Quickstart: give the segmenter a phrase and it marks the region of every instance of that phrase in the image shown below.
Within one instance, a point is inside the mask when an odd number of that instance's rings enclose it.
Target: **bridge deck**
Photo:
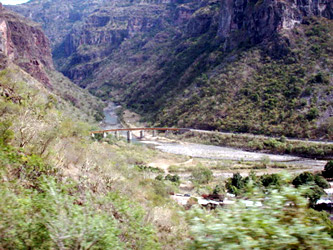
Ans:
[[[110,132],[123,131],[154,131],[179,131],[182,129],[178,128],[122,128],[118,129],[112,129],[97,131],[92,131],[91,134],[97,134]]]

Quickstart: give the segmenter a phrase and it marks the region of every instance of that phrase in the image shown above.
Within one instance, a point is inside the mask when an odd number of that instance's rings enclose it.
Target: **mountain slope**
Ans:
[[[34,77],[46,85],[50,86],[50,80],[45,72],[45,69],[53,69],[53,64],[48,40],[36,23],[31,22],[26,23],[26,21],[21,19],[15,14],[4,9],[1,4],[0,9],[0,20],[1,34],[0,39],[2,59],[1,67],[6,67],[7,63],[13,62],[18,65]],[[30,34],[30,36],[22,36],[23,33]]]
[[[92,96],[87,92],[76,86],[68,79],[61,74],[55,71],[53,64],[51,52],[48,39],[44,34],[39,25],[12,12],[2,7],[1,4],[0,9],[0,69],[8,69],[18,73],[15,81],[21,81],[27,78],[22,70],[34,78],[38,84],[42,83],[45,88],[59,100],[58,105],[66,112],[70,113],[75,117],[82,120],[90,120],[94,116],[101,120],[101,115],[102,103]],[[15,78],[14,72],[11,76]]]
[[[103,2],[83,1],[82,9],[78,9],[82,16],[72,24],[70,34],[64,35],[60,32],[63,41],[54,40],[54,58],[58,68],[80,86],[89,88],[93,93],[104,98],[112,98],[143,114],[148,120],[157,125],[170,125],[210,129],[317,138],[332,138],[331,123],[333,113],[332,108],[332,34],[333,2],[326,0],[314,1],[243,0],[239,1],[221,0],[189,1],[115,1]],[[36,10],[30,8],[29,15],[42,22],[45,28],[50,27],[53,15],[44,16],[43,11],[51,11],[56,4],[65,5],[57,1],[31,1],[21,6],[12,8],[26,15],[27,9],[35,4],[39,6]],[[76,1],[67,1],[71,7]],[[68,17],[66,23],[71,23]]]
[[[35,30],[35,25],[22,17],[1,8],[0,13],[0,22],[7,32],[0,32],[1,63],[3,67],[0,71],[0,194],[2,198],[2,204],[0,208],[0,249],[73,249],[77,248],[104,249],[162,249],[178,249],[183,243],[182,238],[185,234],[183,228],[175,223],[180,217],[176,214],[176,210],[167,197],[173,186],[150,179],[146,180],[146,174],[138,170],[137,164],[145,164],[157,154],[152,150],[109,137],[102,142],[91,140],[90,131],[96,129],[94,115],[100,104],[96,99],[51,68],[42,67],[40,72],[45,73],[50,81],[50,85],[35,79],[29,69],[17,63],[30,58],[42,63],[43,57],[39,52],[49,47],[34,49],[40,39],[31,39],[37,33],[46,39],[43,33]],[[18,43],[11,43],[10,39],[13,32],[19,41],[25,41],[22,46]],[[7,51],[19,51],[17,58]],[[16,31],[13,27],[22,27]],[[51,58],[50,52],[46,57]]]

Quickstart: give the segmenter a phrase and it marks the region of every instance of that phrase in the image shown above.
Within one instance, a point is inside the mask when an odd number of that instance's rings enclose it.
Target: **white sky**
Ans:
[[[24,3],[30,1],[28,0],[0,0],[1,3],[5,5],[12,5]]]

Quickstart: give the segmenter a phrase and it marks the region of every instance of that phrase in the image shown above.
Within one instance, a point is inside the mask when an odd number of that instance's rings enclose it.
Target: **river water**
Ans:
[[[152,145],[157,149],[161,151],[173,154],[189,156],[192,157],[219,160],[248,161],[267,161],[285,163],[293,165],[304,166],[308,168],[319,170],[323,169],[326,163],[326,161],[296,157],[297,156],[269,154],[256,152],[250,152],[239,149],[217,146],[200,144],[175,142],[176,143],[165,142],[153,140],[145,140],[139,141],[134,138],[135,141],[144,144],[148,144]],[[104,110],[105,118],[102,124],[102,128],[105,129],[122,128],[117,115],[117,109],[121,107],[111,102]],[[126,137],[126,131],[121,134]]]
[[[119,109],[122,107],[120,106],[119,106],[114,103],[110,102],[106,108],[104,108],[104,115],[105,117],[102,123],[101,127],[106,130],[109,129],[122,128],[122,125],[121,125],[117,115],[117,109]]]

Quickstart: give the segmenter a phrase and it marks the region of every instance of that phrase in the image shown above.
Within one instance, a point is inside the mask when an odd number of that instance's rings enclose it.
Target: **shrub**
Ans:
[[[2,206],[0,206],[0,249],[128,249],[132,248],[141,249],[160,249],[155,232],[151,226],[144,221],[144,212],[135,202],[127,200],[116,193],[108,193],[102,196],[88,192],[84,194],[78,195],[66,189],[65,185],[56,184],[55,179],[47,178],[40,186],[42,193],[25,189],[17,190],[10,186],[0,185],[0,194],[2,198]]]
[[[319,175],[315,175],[315,183],[320,187],[324,189],[330,188],[330,184],[326,181],[326,179]]]
[[[245,186],[245,178],[241,178],[243,177],[238,173],[234,174],[233,173],[233,177],[228,179],[226,183],[226,188],[230,194],[231,193],[237,195],[239,195],[241,191]]]
[[[180,167],[175,165],[172,165],[168,167],[168,171],[172,173],[173,172],[179,172]]]
[[[3,144],[8,144],[14,137],[14,133],[10,128],[12,124],[12,123],[8,121],[3,121],[5,122],[0,122],[0,143]]]
[[[322,175],[326,178],[333,178],[333,162],[332,160],[328,162],[327,163],[324,168],[324,172],[323,170]]]
[[[300,174],[296,177],[294,179],[292,182],[292,184],[296,187],[298,187],[305,184],[310,184],[308,183],[314,182],[315,179],[313,174],[309,172],[304,172]]]
[[[306,115],[306,118],[310,121],[314,120],[314,119],[318,118],[319,114],[319,110],[317,108],[313,107],[313,109],[312,107]]]
[[[176,174],[177,175],[173,175],[167,174],[169,175],[165,176],[165,180],[166,180],[179,184],[180,182],[180,177]]]
[[[292,184],[296,187],[298,187],[302,185],[309,185],[312,187],[303,195],[308,198],[309,198],[310,206],[313,207],[320,198],[321,196],[325,194],[323,188],[326,188],[330,186],[328,182],[323,178],[320,176],[316,176],[309,172],[305,172],[300,174],[292,181]]]
[[[155,179],[156,180],[162,181],[163,180],[163,176],[164,175],[160,174],[156,176]]]
[[[245,183],[244,184],[244,180],[240,174],[241,173],[235,173],[237,174],[233,174],[233,176],[231,180],[231,184],[237,188],[239,189],[243,188]]]
[[[309,199],[309,203],[310,207],[314,207],[321,196],[325,195],[325,194],[324,190],[320,187],[316,185],[313,186],[305,192],[304,196]]]
[[[84,207],[74,204],[74,198],[58,191],[53,182],[42,194],[25,192],[17,195],[7,190],[3,189],[4,195],[7,198],[3,201],[5,205],[0,212],[1,222],[3,226],[0,230],[2,236],[0,240],[0,247],[7,249],[51,249],[55,248],[60,249],[73,249],[76,245],[86,249],[91,248],[109,248],[118,247],[123,245],[117,238],[120,232],[117,228],[116,221],[111,217],[96,210],[89,204]]]
[[[192,171],[192,173],[191,178],[192,182],[199,184],[205,184],[209,183],[212,179],[213,178],[213,174],[211,170],[206,167],[200,166],[196,166]]]
[[[222,186],[216,185],[212,193],[214,195],[218,195],[222,193],[223,193],[223,189],[220,187]]]
[[[281,186],[281,179],[280,175],[276,174],[269,174],[271,175],[266,174],[261,177],[261,182],[264,187],[275,186],[277,187]]]
[[[159,173],[163,173],[164,171],[162,169],[155,167],[148,166],[144,165],[135,165],[135,167],[138,171],[143,172]]]

